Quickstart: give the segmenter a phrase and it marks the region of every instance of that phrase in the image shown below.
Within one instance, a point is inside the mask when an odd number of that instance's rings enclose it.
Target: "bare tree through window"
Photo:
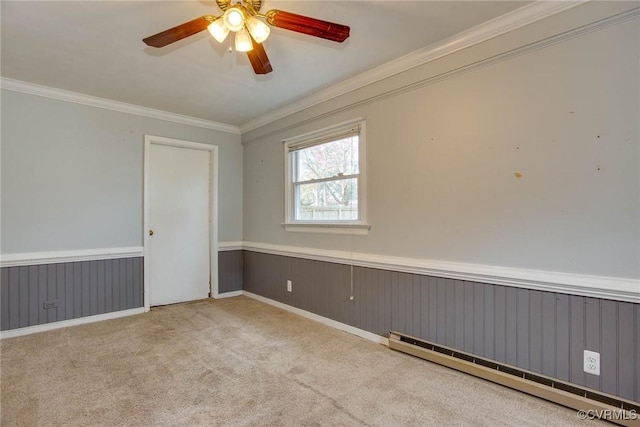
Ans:
[[[296,220],[358,220],[358,191],[357,187],[359,168],[358,135],[352,136],[302,149],[295,152],[296,174],[295,178],[296,206]]]

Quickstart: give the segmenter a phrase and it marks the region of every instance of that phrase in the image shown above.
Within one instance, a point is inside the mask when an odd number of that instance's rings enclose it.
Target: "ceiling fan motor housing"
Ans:
[[[236,1],[230,0],[216,0],[217,5],[222,11],[226,11],[227,8],[231,7],[236,4],[240,4],[244,6],[251,11],[258,12],[262,5],[262,0],[240,0]]]

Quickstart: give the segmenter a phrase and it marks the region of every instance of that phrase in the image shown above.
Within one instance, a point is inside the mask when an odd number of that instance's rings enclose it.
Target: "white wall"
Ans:
[[[640,20],[635,18],[518,51],[512,50],[615,14],[634,4],[594,2],[414,69],[298,113],[244,135],[244,237],[246,241],[417,258],[627,278],[640,278],[639,58]],[[367,119],[369,218],[372,228],[368,236],[343,236],[285,232],[281,225],[284,219],[284,172],[282,139],[361,116]]]
[[[1,249],[3,254],[48,251],[143,246],[143,159],[144,135],[148,134],[219,145],[219,240],[224,241],[242,240],[242,148],[239,135],[168,122],[6,90],[2,90],[1,171]]]

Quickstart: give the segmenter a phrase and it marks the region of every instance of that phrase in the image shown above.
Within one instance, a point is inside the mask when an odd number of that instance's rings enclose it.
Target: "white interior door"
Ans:
[[[210,247],[209,243],[210,171],[210,152],[201,150],[155,144],[151,144],[149,150],[149,166],[147,190],[148,198],[148,221],[149,229],[148,270],[150,306],[161,305],[206,298],[210,290]]]

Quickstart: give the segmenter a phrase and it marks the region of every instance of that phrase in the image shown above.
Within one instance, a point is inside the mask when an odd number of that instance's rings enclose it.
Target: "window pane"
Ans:
[[[358,136],[354,136],[314,146],[293,152],[296,165],[297,176],[294,177],[295,181],[303,181],[326,178],[335,177],[342,175],[359,174]]]
[[[305,184],[300,184],[295,186],[295,220],[326,220],[330,221],[353,220],[358,220],[358,197],[357,178],[352,178],[319,183]]]

